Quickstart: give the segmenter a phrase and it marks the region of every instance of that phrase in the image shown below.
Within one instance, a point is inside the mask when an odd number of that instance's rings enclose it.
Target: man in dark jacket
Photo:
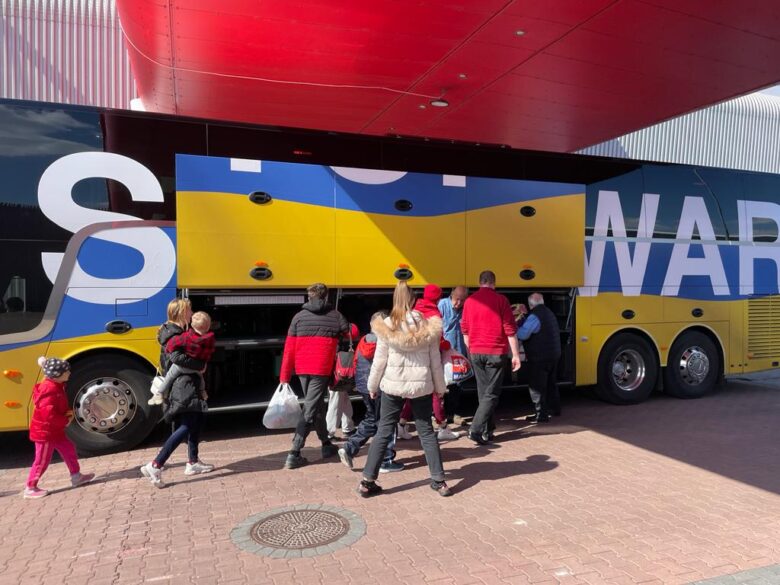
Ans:
[[[548,423],[550,414],[561,415],[560,399],[557,384],[557,365],[561,355],[560,331],[556,315],[544,304],[543,295],[534,292],[529,297],[530,314],[525,314],[517,333],[518,338],[523,342],[530,370],[529,377],[529,391],[535,407],[535,414],[525,417],[528,422]]]
[[[349,325],[345,318],[327,302],[328,290],[324,284],[317,283],[307,287],[308,301],[292,319],[286,339],[280,373],[280,383],[289,383],[293,374],[298,376],[304,392],[303,410],[294,435],[291,448],[285,463],[285,468],[294,469],[303,466],[308,462],[300,453],[310,432],[313,428],[322,443],[322,457],[326,458],[337,455],[337,448],[330,441],[325,420],[326,406],[325,401],[329,382],[333,373],[339,337],[349,332]]]

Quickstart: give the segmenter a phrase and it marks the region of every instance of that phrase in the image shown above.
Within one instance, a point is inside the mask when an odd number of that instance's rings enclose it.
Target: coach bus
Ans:
[[[780,301],[778,297],[780,177],[765,174],[517,150],[496,146],[259,127],[140,113],[2,100],[0,104],[0,300],[0,430],[25,430],[31,414],[31,388],[41,375],[35,361],[41,355],[67,358],[74,368],[68,389],[76,418],[67,431],[82,451],[97,453],[130,448],[147,436],[160,417],[159,407],[148,406],[149,386],[160,354],[155,335],[170,300],[182,295],[212,315],[219,347],[207,378],[213,411],[263,408],[277,382],[280,355],[289,321],[302,302],[304,286],[317,281],[327,283],[340,310],[365,332],[372,312],[390,306],[392,288],[400,277],[416,288],[432,282],[446,289],[463,284],[474,288],[481,269],[494,270],[500,290],[516,303],[539,290],[560,320],[564,353],[559,372],[561,383],[593,387],[604,401],[621,404],[642,403],[655,389],[683,398],[699,397],[712,390],[723,376],[779,367],[780,359]],[[520,387],[525,382],[523,370],[506,382]]]

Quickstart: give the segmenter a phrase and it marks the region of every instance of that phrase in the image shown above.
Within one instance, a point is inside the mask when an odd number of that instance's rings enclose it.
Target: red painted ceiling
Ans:
[[[218,119],[349,132],[423,136],[555,151],[572,151],[780,81],[780,2],[773,0],[325,0],[118,0],[119,15],[128,43],[139,92],[147,110]],[[441,96],[450,104],[445,109],[430,106],[431,99]]]

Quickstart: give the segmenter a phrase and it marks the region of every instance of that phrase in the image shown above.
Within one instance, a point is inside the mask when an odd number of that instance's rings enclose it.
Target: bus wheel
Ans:
[[[712,391],[715,387],[720,371],[720,358],[716,345],[706,334],[698,331],[686,331],[673,344],[669,353],[667,365],[664,372],[664,388],[667,393],[680,398],[699,398]]]
[[[601,399],[614,404],[637,404],[647,399],[655,387],[657,378],[657,365],[654,353],[649,343],[642,337],[628,333],[621,333],[609,340],[602,350],[599,358],[597,394]]]
[[[105,355],[86,358],[74,363],[71,377],[68,383],[69,400],[74,413],[74,420],[67,428],[67,435],[76,445],[81,454],[103,454],[130,449],[142,441],[150,433],[156,422],[154,407],[147,404],[150,394],[151,374],[141,363],[127,356],[117,355]]]

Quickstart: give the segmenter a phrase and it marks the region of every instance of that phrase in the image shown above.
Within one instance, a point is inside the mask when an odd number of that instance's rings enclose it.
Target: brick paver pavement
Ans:
[[[256,583],[405,584],[574,584],[687,583],[780,563],[780,457],[778,378],[753,382],[732,382],[714,396],[690,402],[659,396],[636,407],[613,407],[570,392],[562,419],[534,428],[521,422],[528,406],[510,398],[502,411],[499,440],[494,448],[478,447],[463,439],[442,446],[449,482],[457,492],[452,498],[441,498],[428,488],[422,453],[417,440],[400,442],[400,460],[408,464],[404,472],[380,476],[386,494],[365,501],[354,494],[360,473],[348,471],[337,459],[321,462],[315,439],[303,453],[316,461],[305,469],[281,470],[290,438],[289,432],[269,433],[214,420],[201,450],[203,459],[219,466],[213,474],[191,477],[183,476],[184,447],[175,454],[164,477],[172,485],[159,491],[139,477],[138,467],[155,454],[159,440],[132,452],[84,460],[83,469],[100,473],[100,481],[80,489],[68,489],[67,470],[57,459],[41,484],[59,490],[40,501],[25,501],[19,495],[33,452],[23,436],[4,436],[0,464],[0,584]],[[274,560],[242,551],[230,541],[231,530],[249,516],[276,507],[318,503],[350,509],[366,520],[367,534],[352,546],[322,557]],[[365,451],[355,462],[365,462]]]

